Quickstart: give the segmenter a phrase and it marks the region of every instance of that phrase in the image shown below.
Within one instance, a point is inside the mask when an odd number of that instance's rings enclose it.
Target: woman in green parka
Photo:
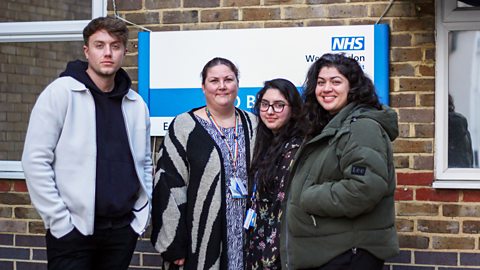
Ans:
[[[381,105],[375,92],[373,83],[364,73],[358,62],[341,54],[325,54],[310,67],[304,86],[305,112],[309,129],[306,142],[298,151],[291,173],[292,177],[282,221],[281,257],[283,269],[352,270],[356,269],[381,270],[386,259],[397,254],[399,250],[395,222],[394,194],[395,190],[395,173],[392,146],[391,142],[398,136],[398,124],[397,115],[392,109]]]

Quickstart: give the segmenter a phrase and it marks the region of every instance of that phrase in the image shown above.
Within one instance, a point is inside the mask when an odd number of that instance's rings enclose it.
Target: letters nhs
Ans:
[[[352,51],[365,50],[365,37],[363,36],[351,36],[349,37],[332,37],[332,45],[331,50],[334,51]]]

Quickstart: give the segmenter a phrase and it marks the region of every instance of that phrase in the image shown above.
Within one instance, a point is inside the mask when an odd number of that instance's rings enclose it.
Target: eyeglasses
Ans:
[[[276,103],[270,104],[270,103],[265,101],[261,101],[260,106],[260,111],[265,112],[267,112],[271,106],[272,108],[275,113],[279,113],[283,112],[285,106],[289,106],[287,104],[283,103]]]

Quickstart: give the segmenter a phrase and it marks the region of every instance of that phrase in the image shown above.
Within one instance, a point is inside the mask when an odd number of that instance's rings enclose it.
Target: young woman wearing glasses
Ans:
[[[285,190],[288,186],[289,167],[301,143],[304,131],[301,119],[302,101],[299,93],[293,83],[284,79],[274,79],[265,83],[263,88],[257,93],[254,113],[259,116],[261,120],[258,125],[252,165],[249,173],[251,181],[250,192],[250,203],[245,224],[247,229],[246,258],[246,269],[281,269],[279,244],[281,209],[281,204],[285,197]]]

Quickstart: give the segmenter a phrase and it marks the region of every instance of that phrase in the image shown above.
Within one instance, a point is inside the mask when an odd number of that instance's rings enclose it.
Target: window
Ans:
[[[81,34],[83,29],[90,19],[101,16],[105,16],[106,12],[106,1],[100,0],[83,1],[81,0],[47,0],[43,1],[29,0],[25,1],[3,0],[0,6],[0,42],[31,41],[52,41],[81,40]]]
[[[81,0],[47,0],[43,1],[33,0],[18,1],[14,0],[2,0],[0,6],[0,168],[0,178],[15,179],[24,178],[20,162],[27,125],[31,110],[39,93],[64,70],[67,61],[83,57],[82,47],[83,43],[82,31],[86,24],[93,18],[106,15],[106,1],[98,0],[85,1]]]
[[[435,162],[435,170],[436,180],[433,185],[434,188],[480,188],[480,119],[478,109],[480,101],[480,2],[468,0],[460,1],[436,0],[436,26],[437,32],[436,65],[435,137],[436,141]]]

